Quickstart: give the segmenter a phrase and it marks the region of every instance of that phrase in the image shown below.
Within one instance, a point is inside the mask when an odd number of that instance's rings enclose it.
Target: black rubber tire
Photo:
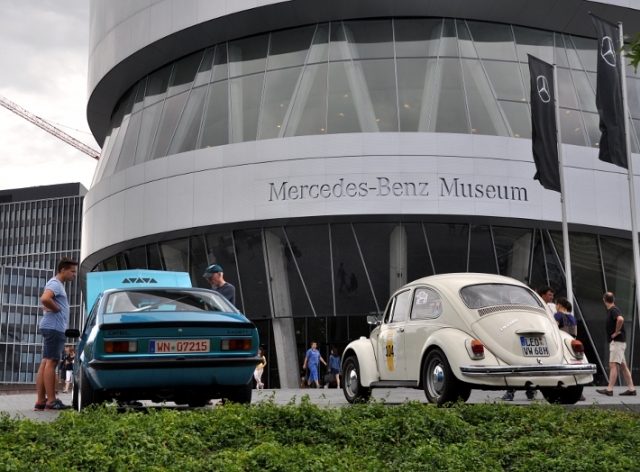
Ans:
[[[549,403],[570,404],[576,404],[580,399],[583,392],[583,386],[580,385],[563,388],[541,388],[540,390],[544,397]]]
[[[465,402],[469,399],[471,392],[471,387],[467,384],[459,380],[453,373],[446,357],[442,351],[437,348],[429,352],[423,365],[422,374],[423,387],[428,401],[441,406],[447,403],[454,402],[461,400]]]
[[[193,397],[195,398],[190,398],[187,403],[190,408],[198,408],[203,407],[208,404],[209,399],[201,398],[197,398]]]
[[[243,386],[239,386],[225,387],[223,395],[223,402],[229,401],[234,403],[247,404],[251,403],[252,393],[253,390],[251,381]]]
[[[72,408],[77,411],[79,411],[78,404],[78,382],[74,380],[72,390]]]
[[[359,364],[356,356],[352,356],[347,358],[344,364],[343,387],[343,392],[348,402],[352,404],[358,402],[365,402],[371,397],[371,389],[363,387],[360,382]]]
[[[90,405],[98,403],[98,399],[96,393],[90,384],[83,368],[80,366],[78,369],[79,376],[78,374],[79,385],[77,387],[77,391],[78,393],[76,403],[76,410],[80,411],[90,406]]]

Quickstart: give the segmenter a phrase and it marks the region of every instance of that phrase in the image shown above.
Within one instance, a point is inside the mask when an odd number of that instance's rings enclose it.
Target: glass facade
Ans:
[[[596,147],[600,136],[595,99],[596,40],[511,25],[437,18],[332,22],[295,28],[217,44],[170,63],[140,80],[121,98],[113,113],[94,182],[145,161],[196,149],[255,140],[336,133],[383,132],[424,132],[467,133],[522,138],[531,138],[527,53],[558,65],[560,120],[563,143]],[[639,152],[635,130],[640,128],[640,80],[629,68],[627,82],[630,110],[635,126],[631,127],[633,152]]]
[[[55,273],[57,263],[61,257],[69,257],[79,262],[81,236],[83,196],[86,190],[78,184],[65,184],[52,186],[13,190],[2,190],[0,194],[0,384],[35,383],[35,376],[40,365],[42,340],[38,328],[42,314],[40,298],[46,283]],[[70,305],[70,327],[80,327],[82,323],[82,298],[79,281],[77,279],[65,285]]]
[[[279,387],[276,351],[271,323],[274,318],[293,317],[299,360],[303,357],[311,341],[318,341],[323,357],[328,358],[330,347],[336,347],[340,353],[350,341],[370,332],[365,316],[383,311],[390,296],[396,289],[411,281],[428,275],[455,272],[478,272],[500,274],[537,286],[550,285],[559,297],[566,294],[561,233],[543,229],[460,223],[434,223],[428,219],[407,221],[377,220],[373,217],[365,221],[318,223],[304,225],[266,226],[230,231],[212,231],[179,239],[133,248],[113,256],[97,265],[95,271],[142,268],[185,271],[190,273],[195,286],[209,288],[208,283],[201,276],[206,266],[215,263],[223,266],[225,279],[236,287],[237,307],[258,325],[269,359],[267,381],[269,387]],[[613,291],[624,314],[630,346],[634,345],[638,322],[634,307],[633,267],[630,240],[584,233],[571,233],[572,271],[576,305],[574,312],[579,322],[578,337],[585,345],[590,361],[598,365],[597,384],[605,382],[608,372],[608,348],[604,326],[606,312],[601,298],[605,290]],[[640,360],[638,350],[631,348],[626,350],[635,381],[639,380]]]

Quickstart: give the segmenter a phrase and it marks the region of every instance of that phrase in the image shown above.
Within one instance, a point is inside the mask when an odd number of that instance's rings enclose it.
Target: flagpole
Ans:
[[[627,101],[626,74],[622,50],[620,55],[622,74],[622,92],[624,116],[624,124],[629,186],[631,214],[632,240],[635,282],[636,306],[636,313],[640,314],[640,291],[638,285],[640,281],[640,251],[638,237],[637,220],[633,166],[630,143],[629,123]],[[619,43],[621,49],[624,45],[623,28],[622,22],[618,22],[619,34]],[[640,327],[640,316],[638,316],[639,325]]]
[[[556,64],[554,62],[553,67],[554,95],[554,103],[556,123],[557,146],[559,163],[560,185],[560,196],[562,212],[562,226],[564,253],[565,274],[566,282],[567,298],[572,304],[574,303],[571,271],[570,252],[566,206],[566,200],[564,172],[562,143],[561,136],[560,124],[559,107]]]

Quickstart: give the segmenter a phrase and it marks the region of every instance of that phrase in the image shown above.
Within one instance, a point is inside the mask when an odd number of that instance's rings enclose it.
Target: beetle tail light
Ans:
[[[572,340],[571,343],[571,349],[573,353],[576,358],[581,359],[584,357],[584,346],[580,341],[576,340]]]
[[[470,344],[471,350],[472,353],[475,358],[484,358],[484,347],[483,343],[479,341],[474,339],[475,340],[472,340]]]

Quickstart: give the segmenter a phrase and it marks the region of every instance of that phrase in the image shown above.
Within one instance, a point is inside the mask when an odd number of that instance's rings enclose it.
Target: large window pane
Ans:
[[[573,70],[572,74],[577,91],[578,96],[581,109],[584,111],[588,111],[597,113],[595,92],[594,91],[585,72],[581,71]]]
[[[583,113],[587,134],[588,141],[588,145],[592,147],[598,147],[601,136],[601,132],[599,128],[599,115],[592,113]]]
[[[640,79],[628,77],[626,78],[627,88],[627,93],[629,110],[633,118],[640,118]]]
[[[259,72],[264,72],[266,64],[266,59],[269,36],[268,34],[261,35],[230,42],[228,44],[228,49],[230,68],[230,77],[234,77]]]
[[[147,84],[144,101],[144,108],[159,101],[164,99],[167,89],[173,65],[173,63],[153,73],[148,76]]]
[[[581,62],[575,49],[568,35],[562,35],[564,42],[570,67],[575,70],[583,70]]]
[[[435,75],[437,66],[437,59],[397,59],[398,90],[400,111],[400,131],[406,132],[427,131],[429,123],[430,110],[436,91]]]
[[[410,282],[423,277],[433,275],[433,268],[431,258],[427,244],[424,229],[422,223],[411,223],[402,225],[406,233],[407,245],[407,274],[406,281]]]
[[[569,65],[561,34],[557,33],[555,35],[555,62],[557,66],[565,68],[569,67]],[[553,61],[550,62],[553,63]]]
[[[581,146],[585,146],[586,141],[585,140],[584,127],[581,119],[580,112],[573,110],[567,110],[561,108],[559,112],[560,114],[560,123],[562,142],[565,144],[572,144]]]
[[[187,91],[179,95],[175,95],[165,100],[161,119],[157,134],[154,143],[151,158],[154,159],[166,156],[170,141],[173,136],[178,120],[182,113],[189,94]]]
[[[351,46],[351,51],[354,59],[381,58],[393,58],[394,54],[392,24],[391,20],[369,20],[365,21],[348,21],[343,23],[345,30],[344,32],[348,41]]]
[[[513,63],[485,60],[483,63],[498,99],[514,100],[519,101],[526,101],[526,97],[524,93],[522,80],[519,67],[517,63]]]
[[[370,314],[377,313],[378,308],[374,300],[351,225],[347,224],[336,224],[331,226],[331,231],[333,262],[335,285],[336,311],[337,315],[350,314]],[[380,265],[388,268],[388,258],[378,261]],[[355,278],[355,284],[352,280],[352,273]],[[353,290],[356,284],[358,289]]]
[[[442,27],[442,33],[441,38],[439,56],[453,56],[458,57],[458,52],[457,37],[455,29],[454,21],[450,19],[444,19]]]
[[[396,53],[396,57],[414,57],[437,56],[442,26],[442,19],[400,19],[394,20]]]
[[[189,264],[191,281],[194,287],[210,288],[208,281],[203,277],[202,277],[208,265],[209,265],[207,255],[204,237],[202,234],[198,236],[193,236],[189,238]]]
[[[265,73],[258,74],[230,80],[231,108],[232,132],[232,142],[237,143],[256,139],[263,84]]]
[[[195,78],[193,85],[195,87],[208,83],[210,80],[214,54],[215,50],[215,46],[207,49],[202,60]],[[226,51],[226,42],[224,45]]]
[[[147,76],[139,82],[136,93],[135,98],[132,104],[132,107],[129,113],[133,114],[141,110],[143,105],[144,95],[145,90],[147,82]]]
[[[463,59],[464,82],[471,123],[471,131],[475,134],[489,135],[508,136],[507,129],[503,118],[488,81],[478,60],[467,59]]]
[[[236,261],[236,253],[231,232],[218,232],[216,233],[210,233],[205,235],[206,247],[207,254],[206,261],[207,265],[214,264],[218,264],[223,268],[225,280],[233,285],[236,289],[236,306],[240,311],[244,313],[243,302],[242,288],[238,278],[238,269]],[[267,310],[267,318],[269,312],[267,302],[269,298],[264,298],[263,300],[265,310]],[[203,279],[205,288],[208,282]],[[203,269],[200,275],[205,274]]]
[[[165,270],[170,271],[188,272],[189,266],[188,239],[185,238],[176,240],[160,243],[160,247],[164,263]]]
[[[531,138],[531,130],[530,111],[527,103],[523,103],[500,101],[500,105],[504,112],[512,132],[513,137],[529,139]]]
[[[478,56],[469,31],[466,24],[465,20],[456,20],[456,24],[458,39],[458,43],[461,57],[472,58],[477,58]]]
[[[424,223],[428,241],[435,268],[437,274],[461,272],[467,272],[467,261],[469,229],[469,225],[465,224],[432,224]]]
[[[328,68],[327,64],[310,65],[305,68],[290,117],[288,121],[285,136],[317,135],[326,133],[327,88],[327,74]]]
[[[497,274],[496,259],[489,226],[471,225],[471,236],[469,256],[469,272]]]
[[[597,67],[597,40],[593,39],[575,36],[571,37],[581,62],[582,67],[589,71],[596,71]]]
[[[439,59],[435,81],[439,84],[440,93],[435,95],[435,101],[429,126],[430,131],[450,133],[469,133],[469,127],[461,75],[461,67],[459,59]]]
[[[513,26],[513,31],[515,36],[518,59],[522,62],[528,63],[527,53],[549,63],[553,63],[554,54],[553,51],[554,42],[553,33],[535,29],[516,26]]]
[[[210,87],[202,132],[200,138],[200,142],[197,147],[202,148],[221,145],[228,144],[229,140],[229,116],[228,81],[222,81],[211,84]]]
[[[171,78],[167,96],[169,97],[185,91],[191,88],[197,71],[200,65],[203,55],[203,51],[199,51],[176,62]]]
[[[500,275],[511,277],[522,282],[527,282],[529,278],[529,265],[531,250],[531,243],[532,231],[527,229],[495,227],[492,227],[496,252],[498,260],[498,267]]]
[[[325,62],[328,60],[329,48],[329,23],[319,24],[316,30],[311,48],[307,60],[307,64],[312,63]]]
[[[137,145],[134,165],[140,164],[149,160],[153,142],[155,138],[164,102],[160,102],[146,108],[142,112],[142,121]]]
[[[302,71],[302,66],[288,69],[276,71],[271,71],[267,73],[262,114],[260,124],[259,139],[266,139],[283,137],[286,124],[286,118],[291,115],[293,106],[292,98],[298,84]]]
[[[268,61],[268,70],[303,65],[309,50],[316,28],[315,26],[306,27],[272,33],[271,37]]]
[[[193,89],[190,93],[187,104],[182,115],[168,151],[168,155],[170,155],[195,149],[204,107],[204,97],[207,90],[206,86]]]
[[[116,166],[115,173],[130,167],[134,164],[135,152],[139,134],[141,121],[142,112],[137,113],[132,115],[127,130],[120,154],[120,157]]]
[[[373,61],[362,61],[354,62],[354,66],[358,76],[362,79],[360,83],[363,103],[367,114],[373,111],[374,115],[368,118],[369,131],[391,132],[398,131],[398,121],[395,74],[395,68],[393,60],[375,60]]]
[[[578,108],[578,105],[574,86],[570,71],[567,69],[557,69],[557,84],[559,103],[561,107]]]
[[[362,108],[356,106],[355,100],[360,98],[355,68],[351,62],[337,62],[329,64],[329,92],[328,115],[328,133],[357,133],[366,130],[366,117]]]
[[[271,311],[270,304],[266,302],[270,300],[267,274],[265,270],[265,257],[263,249],[262,234],[260,229],[254,230],[244,230],[234,232],[235,252],[242,284],[243,295],[244,309],[244,314],[251,319],[271,318]],[[278,313],[273,313],[276,317],[282,315]]]
[[[213,70],[211,78],[211,81],[214,82],[221,80],[227,80],[229,76],[229,67],[227,61],[227,43],[223,43],[216,47],[214,59],[213,64]]]
[[[296,226],[286,227],[285,230],[290,246],[292,257],[294,257],[314,307],[318,316],[334,315],[333,298],[329,291],[332,284],[333,275],[331,271],[329,225],[309,225],[307,226]]]
[[[471,32],[472,37],[479,55],[484,59],[499,59],[516,61],[515,49],[510,25],[469,21],[467,23]]]

